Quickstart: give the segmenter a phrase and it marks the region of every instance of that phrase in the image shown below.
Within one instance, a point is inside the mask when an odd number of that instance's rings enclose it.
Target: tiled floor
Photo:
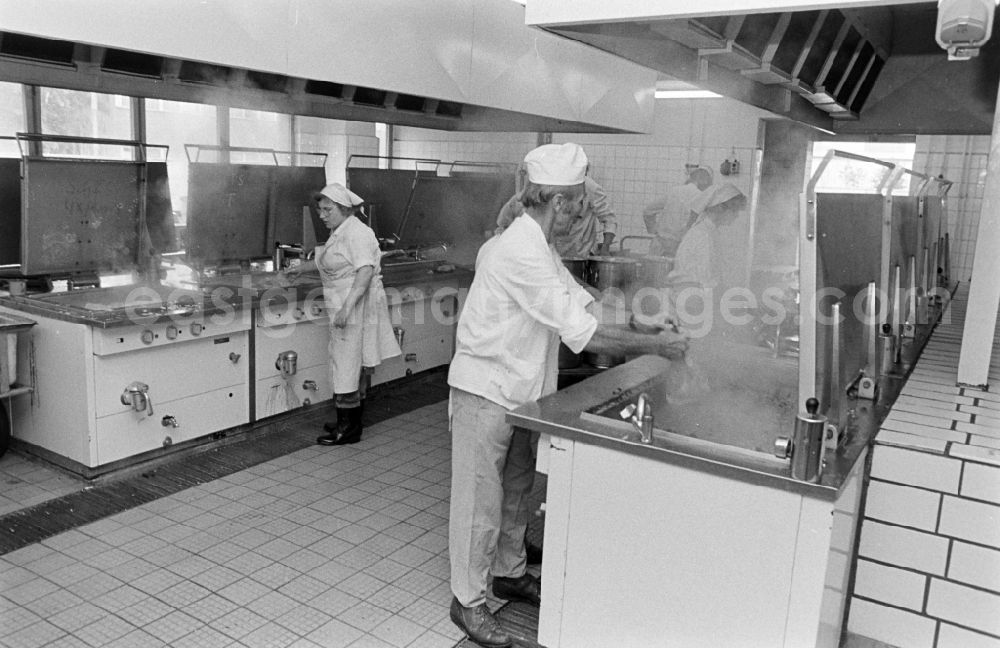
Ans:
[[[67,475],[42,463],[31,460],[13,452],[9,452],[0,458],[0,516],[14,511],[41,503],[85,488],[88,484],[83,480]]]
[[[0,648],[139,648],[167,646],[182,648],[452,647],[463,638],[448,618],[447,537],[450,442],[446,427],[446,402],[423,406],[367,427],[361,444],[337,448],[307,447],[46,538],[0,556]],[[0,514],[87,487],[87,483],[10,452],[0,460],[0,474],[5,486],[0,502]],[[933,345],[907,385],[916,391],[924,371],[935,371]],[[887,644],[848,634],[844,648],[886,648]],[[540,530],[536,522],[532,531],[537,541]],[[491,599],[494,610],[503,602]]]
[[[427,648],[452,646],[463,637],[448,619],[447,532],[450,444],[446,426],[446,405],[443,401],[371,426],[360,444],[335,448],[309,447],[57,535],[0,557],[0,646],[14,648],[100,646],[131,648],[163,646],[192,647],[402,647]]]

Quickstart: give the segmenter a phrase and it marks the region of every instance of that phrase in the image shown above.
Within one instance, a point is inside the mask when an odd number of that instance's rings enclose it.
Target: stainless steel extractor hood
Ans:
[[[814,9],[770,11],[756,6],[752,13],[732,2],[733,10],[709,15],[685,15],[675,18],[649,13],[628,17],[630,5],[608,18],[581,18],[552,24],[536,23],[553,32],[656,69],[669,78],[678,79],[793,119],[839,133],[896,134],[989,134],[1000,72],[1000,47],[989,41],[974,59],[953,62],[935,41],[936,2],[887,3],[883,6],[860,6],[856,3],[813,3]],[[559,5],[558,0],[541,3]]]

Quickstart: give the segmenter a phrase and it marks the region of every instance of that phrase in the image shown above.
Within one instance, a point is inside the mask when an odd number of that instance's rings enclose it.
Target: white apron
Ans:
[[[329,360],[329,377],[335,394],[347,394],[358,390],[362,367],[375,367],[385,359],[401,354],[390,319],[385,291],[381,278],[377,242],[372,233],[371,240],[374,244],[374,273],[368,288],[352,312],[345,327],[340,328],[333,326],[333,317],[341,308],[352,286],[357,271],[348,258],[361,258],[359,267],[370,264],[373,252],[367,249],[362,252],[349,249],[353,245],[370,246],[364,233],[350,230],[358,228],[369,228],[352,217],[338,228],[325,245],[318,246],[315,257],[322,281],[325,306],[330,319]],[[340,232],[347,225],[347,231]]]

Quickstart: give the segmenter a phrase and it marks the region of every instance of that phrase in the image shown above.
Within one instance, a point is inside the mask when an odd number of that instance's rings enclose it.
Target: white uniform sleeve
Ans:
[[[543,255],[536,249],[523,249],[506,262],[505,278],[512,299],[528,313],[533,319],[557,332],[564,343],[575,353],[582,351],[597,329],[597,320],[585,308],[593,299],[579,286],[561,263],[554,263],[548,249]],[[581,291],[586,297],[580,296]]]
[[[605,190],[598,184],[592,181],[587,183],[587,188],[588,200],[590,200],[595,214],[600,225],[599,233],[608,233],[617,234],[618,229],[617,218],[610,206],[610,200]]]

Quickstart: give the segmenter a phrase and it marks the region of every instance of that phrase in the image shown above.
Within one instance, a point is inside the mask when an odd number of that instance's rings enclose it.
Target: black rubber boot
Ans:
[[[317,443],[321,445],[340,445],[357,443],[361,440],[363,405],[355,408],[337,408],[338,418],[338,423],[335,430],[328,430],[328,434],[322,436],[317,439]]]
[[[337,407],[336,410],[337,414],[336,421],[325,422],[323,428],[325,433],[317,438],[317,443],[321,445],[336,445],[338,439],[342,436],[344,428],[347,422],[348,414],[348,409]]]

